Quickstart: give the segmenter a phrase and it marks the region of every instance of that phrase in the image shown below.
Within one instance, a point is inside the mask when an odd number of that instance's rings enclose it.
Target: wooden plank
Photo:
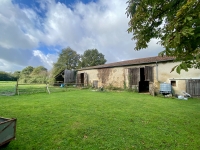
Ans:
[[[129,86],[131,89],[133,85],[137,85],[138,86],[140,79],[140,68],[129,68]]]
[[[153,82],[153,67],[151,66],[145,66],[144,73],[145,71],[145,81],[148,81]]]
[[[78,85],[82,84],[81,83],[81,74],[77,74],[76,79],[77,86]]]
[[[88,86],[88,77],[87,73],[84,73],[84,86]]]
[[[200,79],[194,79],[196,80],[191,79],[189,80],[187,80],[186,83],[186,92],[193,96],[200,96]]]

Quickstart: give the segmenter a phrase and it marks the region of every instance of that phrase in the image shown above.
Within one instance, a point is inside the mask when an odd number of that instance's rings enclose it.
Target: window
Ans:
[[[175,87],[176,85],[176,81],[171,81],[171,85]]]

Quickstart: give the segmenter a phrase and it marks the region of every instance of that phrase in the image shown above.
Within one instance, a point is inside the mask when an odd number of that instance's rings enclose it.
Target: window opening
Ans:
[[[176,81],[171,81],[171,86],[177,87],[176,86]]]

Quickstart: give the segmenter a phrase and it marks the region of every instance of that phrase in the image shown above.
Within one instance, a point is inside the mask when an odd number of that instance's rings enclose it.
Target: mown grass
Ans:
[[[0,96],[9,96],[17,94],[17,95],[26,94],[41,93],[45,93],[49,92],[47,90],[47,85],[48,87],[48,88],[50,92],[50,93],[55,92],[62,92],[67,91],[66,87],[62,88],[59,86],[54,86],[43,84],[21,84],[19,83],[16,91],[16,87],[17,83],[16,81],[0,81]]]
[[[17,139],[9,144],[5,149],[47,149],[45,150],[54,149],[84,149],[88,150],[101,149],[181,149],[200,149],[200,99],[190,99],[187,101],[167,98],[155,97],[148,95],[126,92],[95,92],[88,90],[73,90],[64,92],[47,94],[48,93],[33,94],[29,95],[11,96],[0,98],[0,115],[9,118],[17,118]]]

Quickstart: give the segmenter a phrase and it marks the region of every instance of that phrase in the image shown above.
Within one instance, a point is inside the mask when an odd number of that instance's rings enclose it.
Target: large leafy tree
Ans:
[[[81,67],[86,67],[100,65],[105,64],[106,60],[104,57],[105,56],[101,53],[99,53],[97,49],[88,49],[88,51],[87,49],[81,57],[82,62],[81,63]]]
[[[21,78],[20,77],[20,75],[21,71],[16,71],[11,75],[17,79]]]
[[[35,68],[31,66],[28,66],[21,71],[22,72],[17,71],[12,75],[18,79],[19,77],[19,82],[26,83],[46,83],[48,79],[48,72],[46,68],[42,66],[35,67]],[[20,72],[20,76],[19,74]]]
[[[47,74],[47,69],[46,68],[42,66],[37,66],[39,67],[34,68],[31,74],[33,76],[46,76]]]
[[[128,32],[133,34],[133,39],[136,40],[136,45],[135,50],[139,50],[148,47],[148,44],[152,38],[160,39],[160,44],[166,49],[159,54],[161,55],[172,56],[176,58],[176,60],[181,62],[180,65],[173,67],[172,72],[176,67],[176,70],[179,74],[181,69],[188,71],[188,68],[200,68],[200,0],[128,0],[127,14],[130,18]]]
[[[25,77],[30,75],[34,69],[34,67],[30,66],[28,66],[21,71],[21,76],[25,76]]]
[[[46,68],[42,66],[37,66],[39,67],[35,67],[32,72],[30,76],[31,78],[29,80],[30,83],[46,83],[48,79],[47,76],[48,78],[48,73]]]
[[[79,68],[80,59],[80,55],[75,51],[69,47],[64,49],[63,49],[59,55],[58,61],[55,64],[54,62],[53,68],[53,72],[52,70],[53,75],[56,75],[61,71],[65,69],[75,69]]]

